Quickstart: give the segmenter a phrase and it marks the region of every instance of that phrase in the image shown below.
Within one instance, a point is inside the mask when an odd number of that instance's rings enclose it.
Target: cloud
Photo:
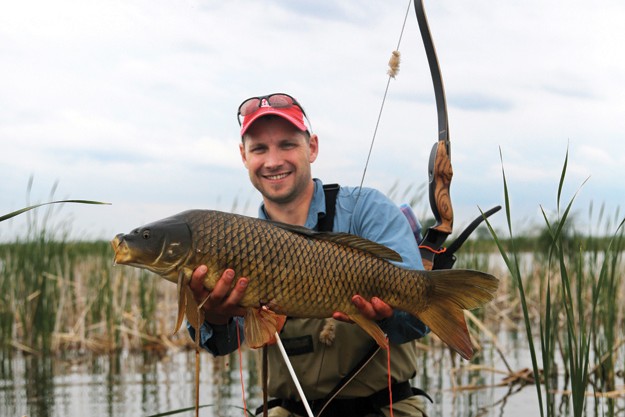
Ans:
[[[399,179],[423,183],[430,149],[436,138],[436,109],[429,70],[412,7],[402,34],[406,5],[368,0],[359,2],[266,0],[250,2],[153,1],[87,2],[28,0],[3,4],[0,14],[0,91],[0,194],[0,212],[20,206],[29,176],[35,175],[36,197],[43,200],[56,180],[63,196],[111,200],[115,206],[102,210],[102,226],[81,208],[74,210],[77,229],[115,229],[120,219],[158,216],[193,205],[229,209],[235,200],[246,201],[251,215],[258,198],[250,185],[238,154],[237,106],[245,97],[279,91],[291,92],[302,102],[321,141],[321,156],[313,168],[317,176],[344,184],[359,184],[371,140],[378,128],[365,184],[387,189]],[[617,52],[625,40],[621,27],[625,6],[616,0],[507,3],[482,0],[470,3],[442,1],[425,4],[438,55],[448,98],[453,161],[460,207],[474,206],[476,199],[497,200],[501,193],[501,148],[505,170],[524,204],[533,216],[537,198],[558,181],[566,149],[570,149],[569,172],[572,184],[592,178],[585,190],[612,205],[622,204],[623,185],[613,180],[625,154],[622,92],[625,84],[625,55]],[[383,109],[387,62],[401,35],[402,61],[398,77],[390,83]],[[601,189],[594,181],[610,185]]]

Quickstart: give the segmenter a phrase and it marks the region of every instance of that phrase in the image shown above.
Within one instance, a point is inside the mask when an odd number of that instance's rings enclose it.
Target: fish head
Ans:
[[[115,252],[114,260],[115,264],[127,265],[149,270],[158,274],[169,280],[176,282],[179,268],[189,256],[192,250],[192,237],[190,229],[186,221],[179,217],[174,216],[137,228],[126,234],[120,233],[110,242]]]

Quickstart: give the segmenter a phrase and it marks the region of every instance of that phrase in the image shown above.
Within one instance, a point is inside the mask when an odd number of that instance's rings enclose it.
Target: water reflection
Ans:
[[[148,415],[194,406],[195,352],[182,351],[164,355],[149,352],[131,355],[125,354],[93,357],[87,356],[68,358],[21,356],[2,360],[0,384],[0,416],[52,417],[69,416],[91,416],[95,417]],[[200,403],[212,406],[202,409],[201,416],[241,416],[242,398],[237,355],[214,359],[208,354],[201,354]],[[255,407],[259,402],[258,378],[253,354],[245,354],[243,375],[247,400]],[[193,416],[193,411],[176,415]]]
[[[75,355],[63,358],[55,357],[17,356],[0,361],[0,416],[65,417],[146,416],[194,406],[195,351],[183,351],[163,353],[154,352],[105,356]],[[515,372],[532,365],[525,344],[518,336],[507,333],[500,335],[500,340],[505,340],[506,362],[492,346],[486,345],[469,365],[445,349],[429,349],[426,345],[419,360],[421,372],[415,378],[412,384],[427,391],[436,402],[428,406],[429,416],[476,417],[516,417],[540,414],[535,386],[520,379],[502,387],[508,365]],[[200,410],[200,415],[208,417],[244,416],[238,353],[222,358],[214,358],[204,351],[201,356],[201,374],[200,403],[209,406]],[[262,402],[256,351],[242,351],[244,395],[251,411]],[[607,406],[606,401],[588,399],[588,415],[602,416]],[[556,404],[561,404],[552,415],[566,416],[572,413],[566,396],[558,392]],[[192,417],[195,413],[191,410],[175,415]],[[621,411],[625,400],[621,398],[616,405]],[[560,389],[564,385],[560,375]]]

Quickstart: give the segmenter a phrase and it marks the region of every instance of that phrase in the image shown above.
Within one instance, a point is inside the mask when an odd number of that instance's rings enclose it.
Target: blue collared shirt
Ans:
[[[408,269],[422,270],[423,266],[417,243],[407,220],[399,208],[383,194],[375,189],[354,187],[341,187],[337,196],[333,231],[354,234],[389,247],[400,254],[403,262],[393,262],[398,266]],[[243,318],[236,317],[228,325],[216,326],[205,323],[200,328],[200,344],[215,355],[225,355],[237,349],[236,324],[240,327],[240,334],[243,339]],[[393,316],[378,323],[382,329],[388,336],[391,343],[400,344],[422,337],[430,331],[421,321],[406,312],[395,310]],[[305,227],[315,230],[320,214],[325,214],[326,205],[322,181],[314,178],[315,188]],[[257,216],[262,219],[269,219],[262,203]],[[187,324],[191,337],[195,337],[195,330]]]

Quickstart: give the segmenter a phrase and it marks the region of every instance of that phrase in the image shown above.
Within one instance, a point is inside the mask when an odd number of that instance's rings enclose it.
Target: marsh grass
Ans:
[[[560,412],[556,400],[555,392],[564,392],[564,399],[570,397],[570,402],[565,402],[565,408],[572,407],[572,416],[581,416],[587,413],[586,401],[589,395],[607,398],[604,406],[595,400],[595,415],[616,415],[615,403],[609,398],[625,394],[624,389],[616,390],[615,371],[615,357],[622,351],[623,327],[623,306],[618,301],[618,295],[623,293],[623,279],[622,256],[625,249],[623,245],[623,219],[616,228],[606,247],[600,245],[591,237],[585,240],[576,239],[565,231],[575,229],[568,226],[575,195],[561,211],[561,201],[568,160],[568,152],[564,162],[557,194],[557,218],[552,222],[543,209],[543,217],[545,224],[543,239],[539,240],[539,249],[547,248],[547,257],[535,257],[534,267],[544,270],[537,277],[525,277],[520,266],[521,255],[516,245],[511,220],[511,211],[507,182],[503,171],[505,209],[510,239],[504,242],[487,222],[490,231],[518,290],[532,363],[532,367],[541,416],[555,416]],[[528,294],[532,293],[532,288],[539,291],[533,298],[538,304],[538,318],[533,318]],[[540,343],[540,352],[535,348],[534,341],[536,335]],[[558,387],[559,375],[564,379],[564,387]],[[558,367],[563,368],[558,375]]]
[[[112,251],[108,242],[71,242],[62,234],[49,232],[54,228],[53,215],[47,213],[40,219],[35,213],[30,217],[25,238],[0,245],[0,330],[2,338],[1,352],[4,358],[15,350],[36,355],[55,353],[60,354],[68,351],[105,353],[120,350],[163,349],[176,348],[187,343],[186,338],[165,333],[166,324],[173,323],[174,300],[170,285],[145,272],[132,268],[113,267]]]
[[[625,292],[623,256],[625,250],[624,221],[619,211],[609,218],[601,206],[596,221],[587,233],[580,233],[573,212],[575,195],[564,205],[562,196],[567,164],[565,159],[556,198],[557,213],[554,219],[543,210],[543,226],[539,234],[512,231],[512,210],[506,178],[503,172],[505,208],[508,235],[505,239],[487,223],[486,229],[493,238],[468,241],[458,254],[457,268],[471,268],[490,272],[500,278],[499,293],[493,303],[467,317],[478,352],[471,364],[463,364],[451,355],[451,364],[442,344],[433,336],[418,342],[423,352],[422,362],[434,368],[424,367],[419,386],[426,389],[433,379],[441,387],[451,365],[451,390],[457,392],[489,386],[508,386],[510,396],[533,383],[541,416],[594,414],[608,416],[618,415],[617,399],[625,397],[625,308],[618,297]],[[151,350],[162,352],[194,347],[185,330],[172,337],[176,308],[175,287],[157,276],[139,269],[112,265],[113,254],[108,242],[75,242],[68,240],[63,223],[55,222],[56,211],[31,212],[24,237],[0,246],[0,355],[5,358],[19,351],[28,355],[71,355],[87,353],[136,352]],[[531,356],[531,370],[513,369],[508,360],[511,354],[496,338],[502,328],[514,337],[521,328]],[[234,381],[219,381],[220,389],[231,390]],[[500,359],[506,369],[495,369],[494,363]],[[592,204],[589,208],[589,220],[596,216]],[[481,347],[489,344],[495,347],[488,352]],[[393,191],[403,198],[407,192]],[[247,363],[248,369],[255,369],[254,363]]]

